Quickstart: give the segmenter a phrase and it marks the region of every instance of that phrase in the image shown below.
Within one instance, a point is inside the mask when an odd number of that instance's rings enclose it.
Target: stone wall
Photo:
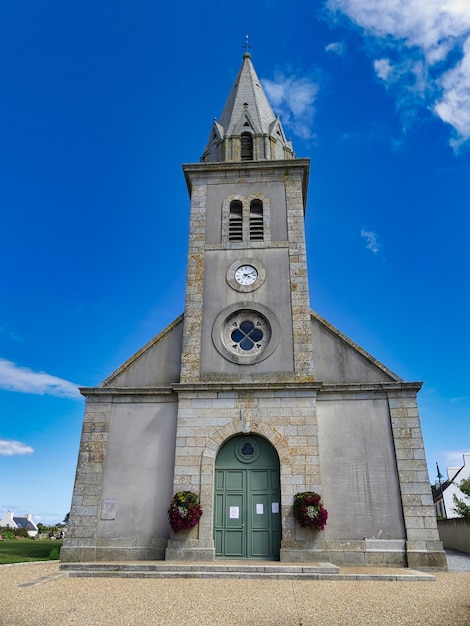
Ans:
[[[174,448],[176,428],[176,396],[168,389],[134,391],[123,389],[105,390],[97,388],[87,390],[88,395],[68,529],[61,555],[62,561],[85,561],[163,559],[170,531],[167,516],[167,508],[171,499],[173,480]]]
[[[470,524],[463,519],[446,519],[444,520],[438,520],[437,524],[440,538],[445,548],[451,549],[470,554]]]
[[[433,567],[447,569],[446,561],[437,527],[420,423],[416,394],[420,387],[420,384],[404,383],[402,390],[388,392],[391,420],[401,492],[407,540],[407,559],[409,567]]]
[[[101,502],[102,484],[111,416],[111,402],[101,398],[101,402],[94,398],[89,398],[87,402],[82,430],[76,475],[66,539],[61,550],[61,560],[65,562],[70,561],[94,561],[96,553],[96,530]]]

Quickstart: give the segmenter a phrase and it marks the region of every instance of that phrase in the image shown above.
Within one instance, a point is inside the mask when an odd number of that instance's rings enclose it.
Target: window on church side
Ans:
[[[242,209],[242,205],[241,201],[237,200],[233,200],[230,204],[229,221],[229,241],[243,241],[243,226]]]
[[[263,241],[264,237],[263,205],[262,201],[258,199],[253,199],[250,204],[250,241]]]
[[[249,160],[253,160],[253,138],[251,134],[246,132],[241,134],[241,161]]]

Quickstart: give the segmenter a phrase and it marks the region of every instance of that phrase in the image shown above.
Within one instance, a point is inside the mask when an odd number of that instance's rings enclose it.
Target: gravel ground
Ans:
[[[70,578],[59,571],[59,562],[0,566],[0,626],[135,626],[159,625],[172,626],[314,626],[378,625],[389,626],[470,626],[470,572],[456,573],[436,573],[436,582],[341,581],[209,580]]]

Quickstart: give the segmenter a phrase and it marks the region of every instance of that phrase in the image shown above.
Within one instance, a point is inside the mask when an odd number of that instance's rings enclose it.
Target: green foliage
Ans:
[[[45,525],[41,523],[38,523],[37,525],[39,533],[44,534],[52,533],[54,534],[58,532],[58,526],[56,525]]]
[[[0,534],[4,540],[8,540],[10,541],[15,539],[15,534],[13,530],[8,527],[0,527]]]
[[[16,529],[17,528],[12,528],[8,527],[0,527],[0,535],[5,539],[13,540],[17,537],[25,538],[29,538],[29,536],[26,529],[22,528]]]
[[[0,564],[7,564],[25,562],[50,560],[59,558],[55,555],[59,552],[63,542],[59,540],[52,542],[49,539],[40,541],[31,539],[27,540],[0,541]]]
[[[464,500],[460,499],[454,494],[453,498],[454,504],[454,508],[459,517],[463,518],[470,523],[470,504],[466,503]],[[462,480],[458,486],[461,491],[465,496],[470,497],[470,477]]]
[[[55,547],[50,551],[48,559],[51,560],[59,560],[60,556],[60,547]]]

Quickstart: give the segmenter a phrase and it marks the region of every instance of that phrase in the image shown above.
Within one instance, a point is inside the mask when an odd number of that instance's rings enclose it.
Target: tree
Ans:
[[[62,523],[66,525],[68,524],[69,520],[70,512],[68,512],[65,516],[63,521]]]
[[[454,509],[458,515],[458,516],[463,518],[470,523],[470,504],[466,503],[465,501],[460,499],[454,494],[453,497],[454,505]],[[470,477],[462,480],[459,486],[460,491],[468,498],[470,498]]]

